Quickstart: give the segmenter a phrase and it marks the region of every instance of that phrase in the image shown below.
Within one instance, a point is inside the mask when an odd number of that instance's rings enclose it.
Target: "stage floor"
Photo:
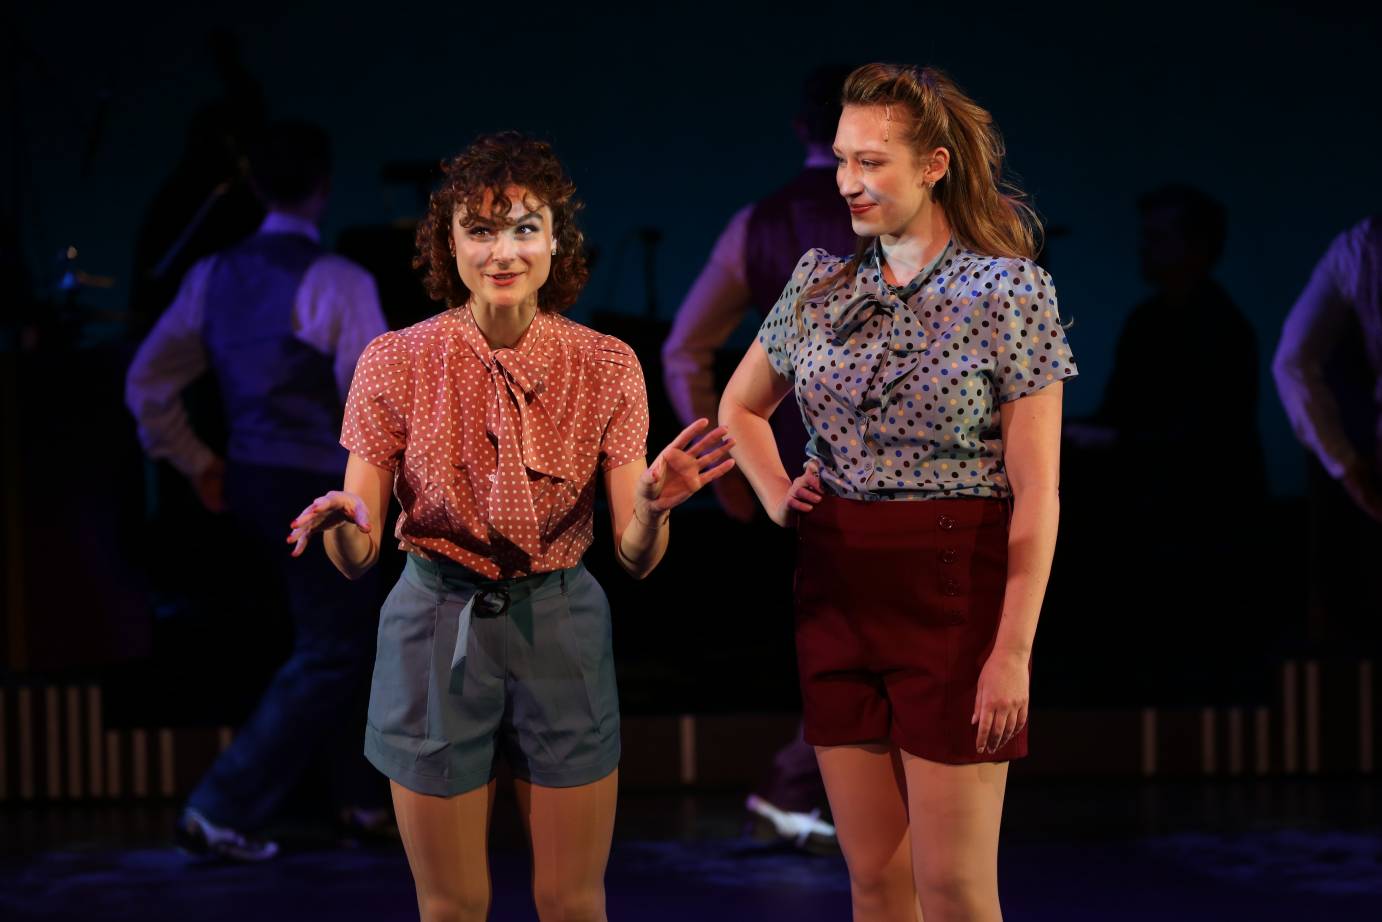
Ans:
[[[1010,920],[1270,920],[1382,918],[1382,823],[1375,785],[1362,781],[1083,783],[1022,779],[1010,788],[1000,868],[1004,916]],[[341,843],[306,821],[280,828],[285,854],[261,866],[210,864],[185,858],[168,846],[173,806],[10,807],[0,813],[0,917],[9,920],[202,920],[408,920],[417,918],[407,866],[400,846]],[[742,837],[738,795],[704,793],[624,795],[607,880],[610,919],[668,922],[760,920],[807,922],[849,919],[848,879],[840,856],[813,856]],[[528,892],[528,859],[511,801],[496,809],[492,848],[494,922],[537,919]]]

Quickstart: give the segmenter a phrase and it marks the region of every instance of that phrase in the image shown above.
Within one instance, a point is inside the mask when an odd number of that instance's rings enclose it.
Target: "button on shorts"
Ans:
[[[1002,499],[857,500],[828,496],[798,520],[798,559],[795,580],[796,635],[806,742],[826,746],[889,741],[901,749],[929,760],[953,764],[1006,761],[1027,755],[1027,727],[994,753],[976,751],[977,727],[971,724],[979,675],[993,647],[1003,607],[1007,574],[1008,504]]]

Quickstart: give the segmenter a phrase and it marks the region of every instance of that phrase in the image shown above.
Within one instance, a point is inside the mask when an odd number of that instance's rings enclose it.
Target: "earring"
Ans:
[[[557,253],[557,247],[554,245],[551,251],[551,255],[555,256]]]

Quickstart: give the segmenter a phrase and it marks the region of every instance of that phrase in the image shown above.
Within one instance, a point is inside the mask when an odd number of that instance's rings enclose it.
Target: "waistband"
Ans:
[[[866,501],[849,499],[827,494],[811,512],[799,514],[798,530],[816,531],[823,530],[883,534],[918,533],[938,530],[943,532],[1005,526],[1010,518],[1010,501],[1002,498],[941,498],[916,501]]]
[[[563,591],[584,573],[585,569],[582,563],[570,568],[508,579],[490,579],[452,561],[423,558],[418,554],[408,553],[404,572],[410,572],[428,588],[438,592],[446,592],[469,596],[477,593],[502,596],[512,602]]]

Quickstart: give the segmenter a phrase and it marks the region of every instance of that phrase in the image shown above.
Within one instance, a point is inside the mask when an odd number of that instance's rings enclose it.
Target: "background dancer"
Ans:
[[[384,791],[359,754],[356,700],[362,709],[375,628],[372,585],[345,587],[323,553],[290,566],[281,552],[281,510],[335,483],[347,453],[337,444],[338,426],[358,355],[369,341],[386,329],[372,278],[363,268],[321,249],[318,227],[330,196],[330,145],[322,129],[302,121],[274,123],[251,151],[251,179],[268,212],[257,234],[192,266],[175,300],[144,341],[127,374],[127,401],[149,456],[168,460],[190,480],[203,504],[213,512],[227,511],[242,529],[244,557],[228,563],[236,574],[252,572],[270,587],[265,605],[282,604],[293,625],[293,647],[249,718],[189,797],[176,829],[183,848],[243,860],[269,859],[278,851],[275,843],[248,835],[275,815],[326,743],[342,735],[341,756],[330,759],[333,792],[346,820],[376,828],[387,822]],[[191,428],[180,395],[207,370],[216,377],[229,432],[227,459],[217,457]]]

